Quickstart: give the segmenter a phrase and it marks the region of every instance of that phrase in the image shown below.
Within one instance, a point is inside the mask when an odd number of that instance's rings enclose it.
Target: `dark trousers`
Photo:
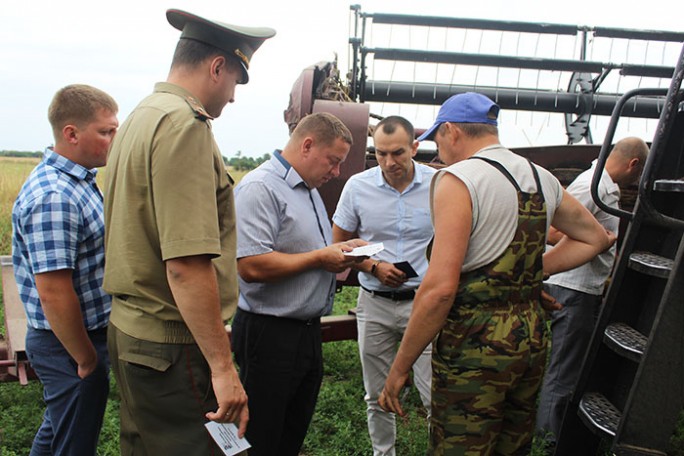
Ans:
[[[597,311],[601,303],[601,296],[589,294],[552,284],[545,284],[544,289],[563,305],[563,309],[551,312],[551,326],[552,340],[550,356],[540,395],[537,417],[537,431],[551,442],[555,442],[561,427],[565,410],[577,382],[582,364],[595,324]]]
[[[205,427],[207,412],[216,410],[217,405],[212,386],[210,369],[198,346],[194,344],[169,344],[146,341],[129,336],[110,323],[108,339],[109,352],[112,360],[112,367],[120,393],[120,451],[123,456],[201,456],[222,454]]]
[[[238,309],[232,324],[232,341],[237,363],[240,368],[240,377],[248,396],[250,419],[245,436],[252,446],[248,452],[250,456],[298,456],[314,411],[323,373],[321,332],[319,320],[304,322],[297,320],[252,314]]]
[[[89,332],[89,336],[95,347],[98,357],[98,363],[94,372],[82,380],[77,374],[77,365],[52,331],[29,328],[26,338],[26,349],[29,360],[44,388],[43,396],[47,406],[42,423],[34,439],[30,456],[53,455],[95,455],[109,390],[109,362],[106,346],[106,329]]]

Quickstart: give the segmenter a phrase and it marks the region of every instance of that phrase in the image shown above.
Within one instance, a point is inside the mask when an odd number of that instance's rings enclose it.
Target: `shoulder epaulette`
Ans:
[[[196,98],[188,95],[185,99],[195,113],[195,117],[203,121],[215,119],[207,113],[203,107]]]

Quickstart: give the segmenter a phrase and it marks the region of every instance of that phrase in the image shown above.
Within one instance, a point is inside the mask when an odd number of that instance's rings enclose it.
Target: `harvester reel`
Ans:
[[[584,138],[588,144],[593,144],[589,123],[592,111],[593,95],[593,79],[591,74],[587,73],[576,73],[572,73],[568,89],[568,93],[578,93],[576,111],[572,113],[565,113],[566,133],[568,137],[568,144],[574,144],[579,143]]]

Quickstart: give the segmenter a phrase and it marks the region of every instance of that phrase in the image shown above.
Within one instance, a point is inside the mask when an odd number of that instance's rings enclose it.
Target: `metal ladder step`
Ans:
[[[606,437],[611,438],[615,437],[621,417],[621,412],[609,401],[601,394],[597,392],[590,392],[584,394],[580,402],[578,414],[586,426],[594,433],[600,437]]]
[[[642,273],[661,278],[667,278],[669,275],[673,267],[673,260],[647,252],[635,252],[629,255],[628,267]]]
[[[626,323],[613,323],[607,326],[604,332],[604,342],[615,352],[622,356],[635,362],[640,362],[647,344],[648,340],[645,336],[627,324]]]
[[[654,181],[654,190],[664,192],[684,192],[684,179],[677,179],[673,180],[667,179],[663,179]]]

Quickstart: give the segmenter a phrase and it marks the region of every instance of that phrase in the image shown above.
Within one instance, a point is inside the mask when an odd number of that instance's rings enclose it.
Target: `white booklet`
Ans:
[[[238,438],[238,430],[234,423],[218,423],[211,421],[204,424],[212,437],[226,456],[231,456],[241,452],[251,447],[248,441],[244,438]]]
[[[367,256],[369,257],[378,253],[384,250],[384,246],[382,242],[379,243],[371,244],[354,248],[351,252],[344,252],[344,256]]]

